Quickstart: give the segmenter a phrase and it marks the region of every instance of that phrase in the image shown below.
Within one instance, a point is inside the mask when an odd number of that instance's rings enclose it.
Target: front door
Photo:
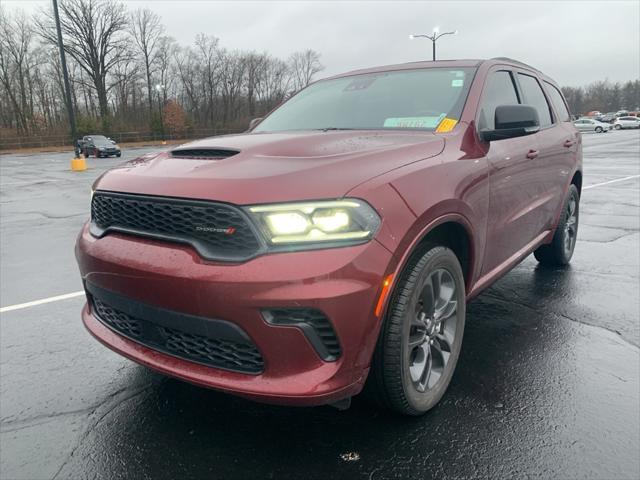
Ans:
[[[540,148],[536,134],[522,137],[491,141],[486,155],[490,169],[490,194],[483,275],[489,272],[506,261],[520,250],[540,232],[540,220],[536,202],[539,192],[539,178],[540,172],[535,163],[540,153]],[[478,124],[479,129],[493,129],[496,106],[523,103],[516,89],[513,71],[498,70],[489,74],[482,96]]]

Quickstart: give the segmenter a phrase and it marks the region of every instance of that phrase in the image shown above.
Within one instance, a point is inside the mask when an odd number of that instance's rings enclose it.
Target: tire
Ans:
[[[595,129],[596,134],[597,133],[601,133],[603,132],[603,128],[599,126],[598,125]]]
[[[435,406],[445,393],[454,372],[460,353],[465,320],[465,288],[463,272],[456,256],[451,249],[441,246],[432,246],[414,255],[402,273],[392,295],[382,327],[372,362],[372,366],[365,388],[365,394],[379,405],[404,415],[418,416],[423,414]]]
[[[84,149],[83,154],[84,158],[88,158],[89,156],[88,152],[85,150]]]
[[[574,251],[577,237],[579,221],[579,193],[575,185],[570,185],[568,194],[564,204],[560,220],[551,243],[547,245],[543,245],[534,251],[534,256],[541,264],[551,266],[564,266],[569,264]]]
[[[120,158],[121,157],[121,153],[117,153],[116,156],[116,157]]]
[[[615,125],[614,128],[617,130],[621,130],[622,126],[621,128],[621,125],[617,124],[619,125]]]

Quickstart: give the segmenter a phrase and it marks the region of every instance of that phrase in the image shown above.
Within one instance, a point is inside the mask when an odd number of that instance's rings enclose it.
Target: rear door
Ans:
[[[503,263],[526,245],[539,231],[539,220],[532,221],[529,211],[538,189],[535,170],[531,170],[532,157],[539,149],[535,134],[521,137],[500,140],[489,142],[486,155],[490,169],[490,192],[485,253],[482,274],[486,274]],[[482,94],[477,120],[478,130],[494,128],[495,110],[497,106],[522,103],[514,79],[514,74],[511,70],[498,68],[491,71],[488,76]]]

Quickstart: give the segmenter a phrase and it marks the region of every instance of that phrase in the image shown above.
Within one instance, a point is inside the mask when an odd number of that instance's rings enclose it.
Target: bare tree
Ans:
[[[296,91],[300,90],[308,85],[312,82],[314,75],[325,69],[324,67],[320,62],[320,54],[314,50],[308,49],[307,50],[293,53],[289,58],[289,62],[292,73],[293,81],[293,86]]]
[[[62,0],[59,5],[60,9],[60,19],[65,45],[65,50],[89,76],[96,91],[103,128],[107,129],[109,116],[107,76],[123,58],[127,45],[124,33],[129,22],[124,5],[113,0]],[[37,22],[39,33],[46,42],[53,44],[57,41],[52,10],[43,11]]]
[[[30,95],[28,91],[29,83],[29,61],[32,32],[32,25],[29,19],[21,12],[11,19],[0,7],[0,81],[9,101],[15,117],[18,132],[24,134],[29,132],[33,112],[29,101]]]
[[[131,17],[132,35],[136,45],[141,54],[145,69],[150,116],[152,113],[152,100],[151,69],[156,57],[163,33],[165,29],[161,22],[160,16],[148,9],[138,9],[132,13]]]

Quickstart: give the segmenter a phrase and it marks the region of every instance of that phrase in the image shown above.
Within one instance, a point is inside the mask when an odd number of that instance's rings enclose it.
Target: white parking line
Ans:
[[[86,293],[83,291],[77,291],[71,293],[55,296],[33,301],[19,304],[12,305],[0,308],[0,313],[4,313],[7,312],[31,307],[53,302],[64,300],[81,296]]]
[[[585,190],[602,186],[610,184],[615,183],[621,182],[640,177],[640,175],[631,175],[633,176],[629,176],[612,180],[596,184],[583,187],[583,190]]]
[[[4,307],[0,308],[0,313],[2,313],[31,307],[53,302],[64,300],[77,297],[84,295],[84,290],[56,296],[55,296],[33,301]],[[622,182],[640,177],[640,175],[633,175],[583,187],[583,190],[594,188],[614,183]]]

